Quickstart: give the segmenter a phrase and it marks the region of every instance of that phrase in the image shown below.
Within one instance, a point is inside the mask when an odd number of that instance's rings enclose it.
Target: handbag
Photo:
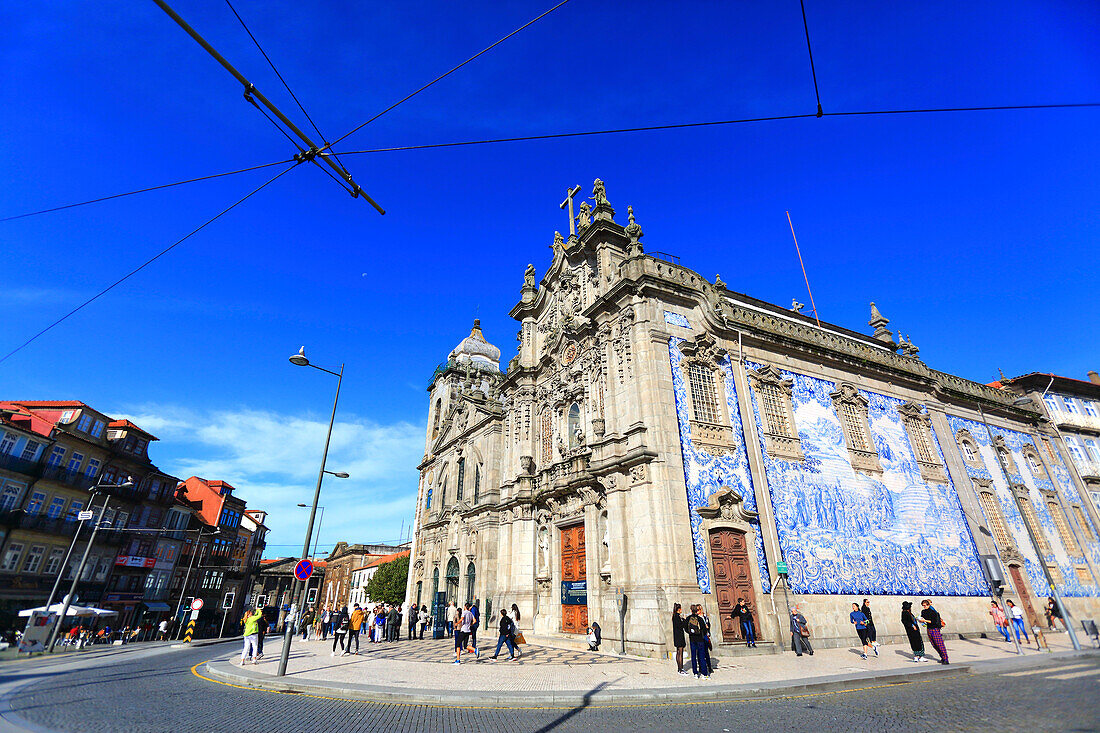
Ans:
[[[516,644],[526,644],[526,641],[522,631],[518,631],[515,635],[514,642]]]

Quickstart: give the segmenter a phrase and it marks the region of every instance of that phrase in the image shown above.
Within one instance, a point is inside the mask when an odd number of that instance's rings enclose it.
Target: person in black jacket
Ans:
[[[496,648],[491,658],[497,659],[502,645],[506,645],[510,653],[509,660],[515,660],[515,647],[514,638],[516,631],[515,623],[509,617],[506,609],[501,609],[498,630],[498,640]]]
[[[752,613],[747,604],[743,598],[738,598],[737,603],[733,609],[731,616],[739,625],[741,629],[743,637],[746,642],[748,647],[756,647],[756,641],[754,623]]]
[[[688,673],[684,668],[684,650],[686,646],[684,623],[681,604],[677,603],[673,605],[672,619],[673,642],[676,652],[676,661],[679,675],[688,675]]]
[[[809,641],[809,631],[806,618],[800,611],[799,605],[797,605],[791,610],[790,617],[790,628],[792,636],[792,646],[797,656],[801,656],[805,652],[813,656],[814,652]]]
[[[691,613],[685,623],[685,629],[690,641],[691,661],[693,673],[698,677],[709,678],[710,670],[708,665],[707,640],[708,625],[699,612],[701,606],[697,604],[691,606]]]
[[[905,630],[914,655],[914,662],[928,661],[924,658],[925,651],[923,639],[918,621],[911,611],[912,605],[911,601],[904,601],[901,606],[901,621],[902,625]]]
[[[334,635],[332,656],[337,656],[336,648],[338,643],[341,650],[341,656],[350,653],[350,649],[345,649],[344,641],[350,627],[350,617],[346,605],[337,613],[333,614],[333,625]]]
[[[921,602],[923,609],[920,615],[920,623],[925,625],[930,642],[939,654],[941,658],[940,663],[946,665],[949,663],[946,647],[943,641],[941,630],[944,624],[940,615],[932,605],[930,600],[926,599]]]

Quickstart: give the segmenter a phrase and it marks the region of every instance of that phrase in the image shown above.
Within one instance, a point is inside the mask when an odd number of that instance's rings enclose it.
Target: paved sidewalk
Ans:
[[[331,657],[331,641],[294,641],[286,677],[276,677],[281,640],[265,645],[265,657],[259,664],[239,665],[239,651],[231,657],[221,656],[205,665],[203,674],[219,682],[360,700],[459,705],[484,705],[603,704],[633,702],[680,702],[824,692],[961,674],[986,668],[1024,666],[1074,654],[1064,633],[1047,635],[1053,653],[1027,650],[1022,658],[1016,657],[1013,644],[987,639],[948,641],[949,665],[912,662],[908,645],[880,646],[879,655],[862,661],[856,648],[827,649],[799,658],[792,654],[731,657],[719,660],[709,681],[677,674],[675,662],[525,645],[523,657],[518,661],[490,660],[491,648],[484,648],[480,661],[463,654],[463,665],[453,665],[453,641],[449,639],[362,645],[361,655]]]

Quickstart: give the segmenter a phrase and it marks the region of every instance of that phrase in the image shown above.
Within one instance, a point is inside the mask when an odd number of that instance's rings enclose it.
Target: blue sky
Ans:
[[[251,505],[272,511],[272,555],[296,553],[306,518],[293,504],[309,499],[335,380],[285,361],[303,343],[317,363],[348,365],[331,467],[354,477],[325,487],[322,543],[395,539],[411,518],[430,374],[480,314],[488,338],[512,356],[516,326],[509,317],[528,261],[544,272],[554,231],[568,226],[557,206],[568,186],[602,178],[621,222],[632,203],[649,249],[671,252],[708,277],[718,272],[731,288],[782,304],[807,298],[783,211],[791,210],[821,318],[865,331],[870,300],[920,347],[929,365],[981,381],[1040,369],[1079,377],[1100,366],[1095,294],[1100,216],[1100,109],[821,119],[345,157],[354,177],[390,212],[383,218],[313,168],[301,167],[0,366],[1,396],[20,399],[75,398],[136,419],[163,439],[151,453],[166,470],[234,481]],[[576,0],[349,138],[337,150],[807,112],[815,107],[798,3],[624,3]],[[119,1],[0,7],[6,41],[0,48],[0,216],[290,157],[289,144],[242,98],[240,86],[154,5]],[[823,105],[827,111],[1100,101],[1100,6],[1092,2],[927,3],[910,6],[807,2]],[[552,2],[362,4],[237,0],[236,6],[326,135],[331,140],[551,6]],[[4,285],[0,298],[0,350],[4,352],[266,179],[261,172],[0,224]],[[178,0],[173,6],[289,115],[295,108],[226,5]]]

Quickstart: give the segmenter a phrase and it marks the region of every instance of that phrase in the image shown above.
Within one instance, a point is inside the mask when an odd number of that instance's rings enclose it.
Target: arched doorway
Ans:
[[[457,558],[451,557],[447,564],[445,580],[446,585],[445,589],[447,603],[458,602],[459,581],[459,564]]]
[[[468,565],[466,575],[466,602],[473,605],[475,597],[474,592],[475,588],[476,572],[474,563],[471,561]]]

